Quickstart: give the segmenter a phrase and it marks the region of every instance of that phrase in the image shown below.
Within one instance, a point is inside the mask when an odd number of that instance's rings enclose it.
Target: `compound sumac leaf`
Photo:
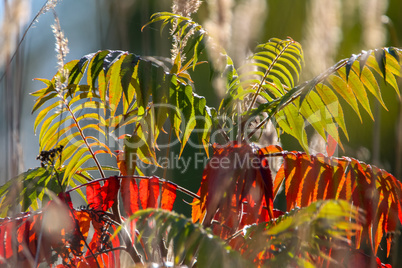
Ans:
[[[399,221],[402,221],[401,207],[402,185],[396,178],[384,170],[364,163],[355,159],[346,157],[339,158],[333,157],[327,157],[321,154],[309,156],[301,152],[289,152],[283,151],[284,162],[278,172],[274,185],[275,194],[284,178],[288,211],[297,206],[305,207],[318,200],[339,199],[347,200],[364,212],[364,221],[359,223],[364,228],[356,233],[356,244],[359,248],[361,241],[370,241],[375,254],[383,238],[387,235],[387,252],[389,252],[392,241],[392,235],[396,228],[399,214]]]
[[[265,155],[270,153],[270,151],[279,152],[279,148],[266,148],[259,150],[245,143],[231,142],[224,146],[213,144],[214,153],[204,170],[200,188],[197,194],[200,196],[200,200],[193,199],[192,208],[192,218],[194,222],[200,221],[205,226],[210,226],[213,220],[218,221],[227,228],[215,225],[213,228],[213,233],[225,239],[231,236],[237,230],[245,225],[267,221],[273,218],[273,186],[271,173]]]

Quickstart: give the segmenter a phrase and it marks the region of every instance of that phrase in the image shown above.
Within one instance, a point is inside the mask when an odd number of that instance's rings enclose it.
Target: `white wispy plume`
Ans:
[[[61,81],[63,78],[66,79],[68,78],[68,71],[63,68],[65,59],[67,54],[69,53],[68,43],[68,39],[64,36],[64,32],[61,29],[60,22],[58,17],[55,11],[53,10],[54,17],[55,19],[55,23],[51,25],[52,31],[54,35],[56,40],[55,45],[55,50],[57,54],[57,63],[59,74],[60,74],[58,78],[57,84],[56,84],[59,90],[61,87],[62,81]]]
[[[204,24],[206,29],[212,38],[207,47],[210,58],[216,69],[221,69],[226,63],[221,61],[220,52],[219,47],[223,47],[237,66],[242,64],[250,50],[254,48],[255,43],[250,47],[253,42],[260,32],[265,21],[265,17],[267,8],[266,1],[262,0],[244,0],[240,1],[226,0],[208,0],[209,18]],[[223,82],[218,80],[214,81],[215,85],[214,87],[218,96],[223,97],[225,93],[225,87]]]
[[[54,10],[57,5],[59,1],[60,0],[48,0],[45,4],[40,11],[40,14],[43,14],[49,11]]]
[[[201,1],[197,0],[173,0],[172,8],[172,12],[176,14],[183,15],[181,16],[189,17],[193,14],[197,12],[201,4]]]
[[[202,2],[198,0],[173,0],[172,9],[172,13],[180,15],[186,17],[191,17],[192,14],[196,13],[200,6]],[[176,38],[173,42],[171,52],[171,57],[173,61],[180,52],[179,42],[181,41]],[[190,31],[182,41],[182,48],[184,48],[186,44],[188,39],[193,33],[193,31]],[[177,26],[175,23],[172,27],[171,32],[172,33],[174,32]],[[182,61],[186,60],[185,59],[183,55],[182,56]]]

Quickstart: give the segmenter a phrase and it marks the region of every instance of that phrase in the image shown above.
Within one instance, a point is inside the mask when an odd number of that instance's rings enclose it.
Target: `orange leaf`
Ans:
[[[285,189],[287,204],[287,211],[292,210],[295,206],[300,205],[296,203],[297,198],[303,174],[300,173],[301,169],[302,158],[299,157],[299,153],[294,154],[289,154],[284,160],[285,175],[286,179],[285,184]]]
[[[123,203],[124,208],[127,215],[130,216],[134,213],[139,210],[139,203],[138,186],[135,179],[122,179],[121,186],[121,192]]]
[[[77,210],[79,211],[74,211],[74,215],[76,220],[79,227],[79,231],[81,232],[81,234],[86,241],[86,237],[87,238],[90,226],[91,219],[90,214],[86,211],[81,211]],[[76,233],[75,233],[75,235],[80,235]],[[74,230],[77,232],[78,230]]]
[[[118,150],[114,151],[117,153],[117,165],[120,171],[123,176],[127,176],[127,167],[126,167],[124,151]]]
[[[284,165],[281,165],[281,166],[277,173],[274,182],[273,191],[273,195],[275,198],[277,194],[282,183],[285,178],[285,176]]]
[[[276,153],[282,152],[283,150],[280,146],[276,145],[272,145],[262,148],[259,149],[260,154],[265,155]]]
[[[174,202],[175,202],[176,197],[176,193],[177,185],[170,182],[164,182],[162,186],[161,206],[162,209],[166,209],[167,210],[172,211]]]
[[[194,198],[192,204],[191,202],[192,208],[192,220],[194,223],[199,222],[201,223],[204,217],[205,212],[206,211],[202,209],[202,207],[205,203],[205,196],[202,201],[198,199]],[[201,187],[200,187],[197,193],[198,196],[200,196],[201,192]]]
[[[156,208],[158,207],[159,187],[159,182],[158,178],[154,177],[152,177],[148,179],[142,179],[140,182],[139,191],[139,195],[141,203],[142,209],[151,208]]]

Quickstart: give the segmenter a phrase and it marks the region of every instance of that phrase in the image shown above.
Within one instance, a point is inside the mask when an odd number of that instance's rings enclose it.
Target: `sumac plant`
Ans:
[[[361,120],[361,107],[372,117],[369,100],[370,94],[384,106],[379,85],[389,84],[400,98],[397,80],[400,76],[402,49],[390,47],[365,51],[341,61],[310,81],[300,82],[299,78],[304,64],[302,46],[294,40],[273,38],[258,46],[242,66],[235,67],[229,55],[215,43],[202,26],[183,16],[163,12],[152,15],[149,24],[162,22],[162,26],[173,25],[171,33],[178,45],[175,57],[170,63],[122,51],[102,50],[69,62],[51,79],[36,79],[44,84],[44,88],[32,93],[36,100],[32,110],[37,113],[34,126],[39,136],[40,167],[32,169],[9,181],[0,188],[0,264],[9,267],[36,267],[42,263],[55,267],[120,267],[128,260],[137,265],[204,267],[335,267],[339,266],[386,267],[377,256],[379,249],[388,256],[398,234],[397,227],[402,221],[402,183],[387,171],[352,158],[333,156],[335,146],[343,148],[339,134],[348,135],[343,112],[344,106],[350,106]],[[155,174],[144,175],[143,163],[158,166],[159,142],[162,137],[178,138],[181,155],[193,132],[209,159],[200,178],[201,182],[197,194]],[[209,54],[208,46],[219,52],[210,67],[215,77],[225,82],[226,94],[217,110],[208,106],[206,98],[196,93],[197,85],[190,76]],[[276,145],[258,143],[262,132],[268,123],[274,125],[279,136],[283,133],[293,136],[305,151],[287,151]],[[327,142],[327,152],[314,154],[308,149],[307,124]],[[172,210],[179,191],[188,196],[186,205],[193,207],[189,218]],[[285,197],[286,211],[274,208],[274,200]],[[119,137],[121,148],[110,148],[108,140]],[[280,167],[273,168],[271,159],[277,159]],[[87,204],[73,204],[81,197]]]

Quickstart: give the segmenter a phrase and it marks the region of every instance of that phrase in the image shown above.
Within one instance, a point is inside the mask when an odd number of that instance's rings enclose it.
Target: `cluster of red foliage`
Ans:
[[[12,263],[19,267],[26,267],[45,261],[50,265],[60,257],[63,263],[56,267],[119,267],[120,250],[126,241],[118,236],[112,237],[110,230],[116,230],[116,226],[113,221],[113,215],[107,211],[113,206],[120,190],[123,198],[123,204],[127,215],[131,215],[140,209],[157,208],[157,203],[161,182],[162,186],[162,203],[161,208],[172,210],[176,195],[176,185],[169,182],[162,182],[156,177],[141,180],[139,190],[135,179],[111,177],[103,179],[96,180],[86,184],[87,207],[77,209],[73,208],[69,192],[60,194],[46,205],[41,211],[33,213],[23,213],[15,217],[0,219],[0,236],[5,239],[0,245],[0,264]],[[89,243],[86,243],[91,225],[93,226],[94,232]],[[105,181],[101,187],[100,181]],[[57,253],[52,256],[52,252]]]
[[[247,225],[273,220],[284,213],[273,208],[273,202],[280,186],[284,182],[288,212],[296,207],[305,207],[317,200],[334,199],[345,199],[366,211],[366,221],[361,223],[364,228],[357,236],[356,241],[357,248],[364,242],[370,241],[374,255],[382,238],[386,235],[388,244],[388,255],[398,219],[402,222],[402,184],[391,175],[385,171],[350,158],[339,158],[284,151],[279,146],[271,146],[261,149],[249,144],[233,142],[223,147],[214,145],[214,154],[204,170],[200,188],[192,204],[192,221],[201,223],[206,227],[212,227],[213,233],[223,239],[228,240],[233,249],[238,249],[243,245],[243,240],[233,236]],[[40,211],[32,213],[23,213],[14,217],[0,220],[0,237],[4,238],[0,245],[0,263],[12,262],[18,266],[31,265],[46,261],[50,266],[57,258],[64,262],[56,267],[119,267],[119,250],[129,246],[124,238],[110,235],[124,219],[116,217],[114,207],[120,191],[125,213],[128,217],[141,209],[152,208],[160,208],[172,211],[178,185],[155,177],[127,176],[123,161],[119,165],[122,175],[92,181],[78,187],[85,187],[88,206],[77,209],[73,207],[70,196],[72,189],[54,198]],[[283,157],[283,163],[273,180],[268,164],[267,157]],[[357,263],[371,263],[368,259],[357,250],[353,257]],[[89,243],[86,243],[92,224],[94,231]],[[132,221],[131,239],[135,237],[135,222]],[[266,254],[260,254],[256,261],[270,257]],[[220,161],[226,161],[227,165],[213,165]],[[384,267],[377,258],[378,267]],[[141,178],[138,186],[136,178]],[[113,207],[113,213],[108,212]],[[55,221],[58,216],[61,220]]]

